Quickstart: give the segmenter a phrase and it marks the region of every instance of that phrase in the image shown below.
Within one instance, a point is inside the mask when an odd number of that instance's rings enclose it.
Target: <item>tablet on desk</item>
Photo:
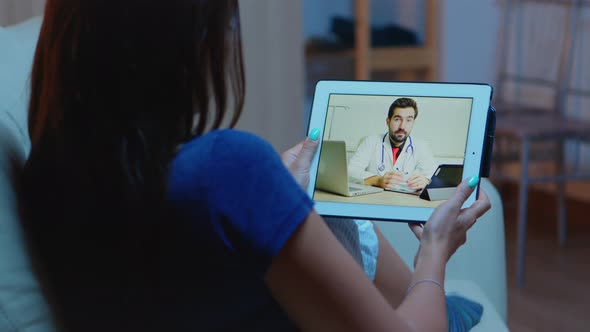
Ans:
[[[444,165],[439,165],[430,182],[420,194],[420,198],[432,201],[441,201],[449,199],[455,191],[456,187],[462,182],[463,165],[452,165],[442,164]]]
[[[435,207],[446,200],[424,198],[422,194],[429,189],[434,189],[441,180],[452,177],[450,191],[464,178],[480,174],[487,116],[492,90],[489,85],[470,84],[348,81],[321,81],[317,84],[308,128],[322,129],[320,148],[312,164],[308,193],[316,203],[315,208],[321,215],[379,220],[426,222]],[[332,190],[328,187],[335,184],[345,188],[352,184],[366,185],[377,189],[375,193],[354,196],[342,190]],[[466,201],[465,207],[474,202],[476,193]]]

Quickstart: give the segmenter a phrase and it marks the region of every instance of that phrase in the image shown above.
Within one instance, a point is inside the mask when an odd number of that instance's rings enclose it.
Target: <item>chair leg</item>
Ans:
[[[493,171],[497,174],[499,179],[498,182],[501,185],[497,188],[500,190],[500,194],[504,197],[506,196],[508,188],[506,184],[508,183],[506,177],[509,173],[507,170],[508,168],[506,164],[509,160],[508,156],[511,151],[507,151],[505,141],[506,143],[506,138],[502,136],[496,138],[496,142],[494,144],[494,153],[498,156],[491,159],[494,164],[495,169]],[[504,203],[508,205],[508,202]]]
[[[567,230],[566,207],[565,179],[561,178],[557,183],[557,194],[558,220],[557,229],[559,245],[564,246],[566,242],[567,238]],[[564,166],[565,152],[565,141],[561,141],[559,144],[557,159],[557,175],[565,175],[566,171]]]
[[[524,285],[525,255],[526,236],[527,214],[528,188],[529,182],[528,168],[530,150],[529,152],[530,144],[528,137],[522,140],[521,153],[521,175],[519,188],[518,227],[517,256],[517,287],[521,289]]]
[[[561,180],[558,184],[558,230],[559,244],[562,248],[564,246],[567,240],[567,230],[566,209],[566,205],[565,184]]]

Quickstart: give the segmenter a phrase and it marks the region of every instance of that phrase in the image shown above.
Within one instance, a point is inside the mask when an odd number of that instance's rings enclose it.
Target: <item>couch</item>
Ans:
[[[30,147],[26,126],[26,113],[28,94],[28,86],[31,64],[41,19],[36,18],[8,28],[0,28],[0,227],[0,332],[20,331],[33,332],[54,331],[46,304],[41,295],[37,280],[32,272],[24,248],[16,208],[16,202],[11,180],[11,171],[23,162]]]
[[[38,283],[31,269],[24,247],[16,209],[15,196],[10,176],[13,168],[24,161],[30,148],[30,143],[27,132],[26,115],[30,69],[42,18],[36,17],[17,25],[5,28],[0,27],[0,296],[0,332],[22,331],[31,332],[45,332],[54,330],[46,304],[40,293]],[[502,204],[498,192],[485,178],[482,185],[492,200],[493,209],[481,219],[469,233],[469,242],[458,251],[448,264],[446,288],[448,292],[456,292],[474,299],[485,305],[481,323],[472,331],[506,331],[506,283],[503,212]],[[406,224],[377,222],[378,226],[410,267],[418,244]]]

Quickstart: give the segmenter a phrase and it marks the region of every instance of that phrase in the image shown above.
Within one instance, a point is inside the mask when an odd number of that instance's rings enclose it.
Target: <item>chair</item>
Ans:
[[[398,72],[401,80],[423,80],[432,81],[436,79],[439,59],[439,49],[437,41],[439,14],[439,0],[424,0],[425,30],[423,45],[407,47],[386,47],[372,48],[370,32],[371,18],[371,0],[354,0],[354,15],[357,23],[355,31],[356,45],[354,50],[355,60],[355,79],[364,80],[370,79],[374,71],[383,72]]]
[[[571,103],[573,99],[584,95],[579,88],[573,89],[571,84],[574,60],[580,65],[575,53],[580,50],[582,13],[588,4],[586,0],[505,0],[500,34],[498,75],[494,103],[498,111],[493,175],[495,180],[511,180],[519,183],[518,210],[517,285],[520,289],[524,284],[525,244],[526,240],[528,185],[536,183],[555,183],[558,211],[558,222],[557,227],[559,243],[563,245],[566,241],[565,185],[568,180],[589,179],[590,174],[580,173],[576,149],[578,142],[590,139],[590,122],[573,116],[575,105]],[[506,161],[520,161],[518,174],[510,172],[510,166]],[[544,162],[531,170],[531,161]]]

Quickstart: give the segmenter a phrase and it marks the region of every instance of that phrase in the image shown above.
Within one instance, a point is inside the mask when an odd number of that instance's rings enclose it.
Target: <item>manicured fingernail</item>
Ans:
[[[471,177],[467,184],[470,188],[474,189],[479,183],[480,180],[478,176],[475,176]]]
[[[320,130],[316,128],[312,130],[309,135],[309,138],[314,141],[318,140],[318,139],[320,135]]]

